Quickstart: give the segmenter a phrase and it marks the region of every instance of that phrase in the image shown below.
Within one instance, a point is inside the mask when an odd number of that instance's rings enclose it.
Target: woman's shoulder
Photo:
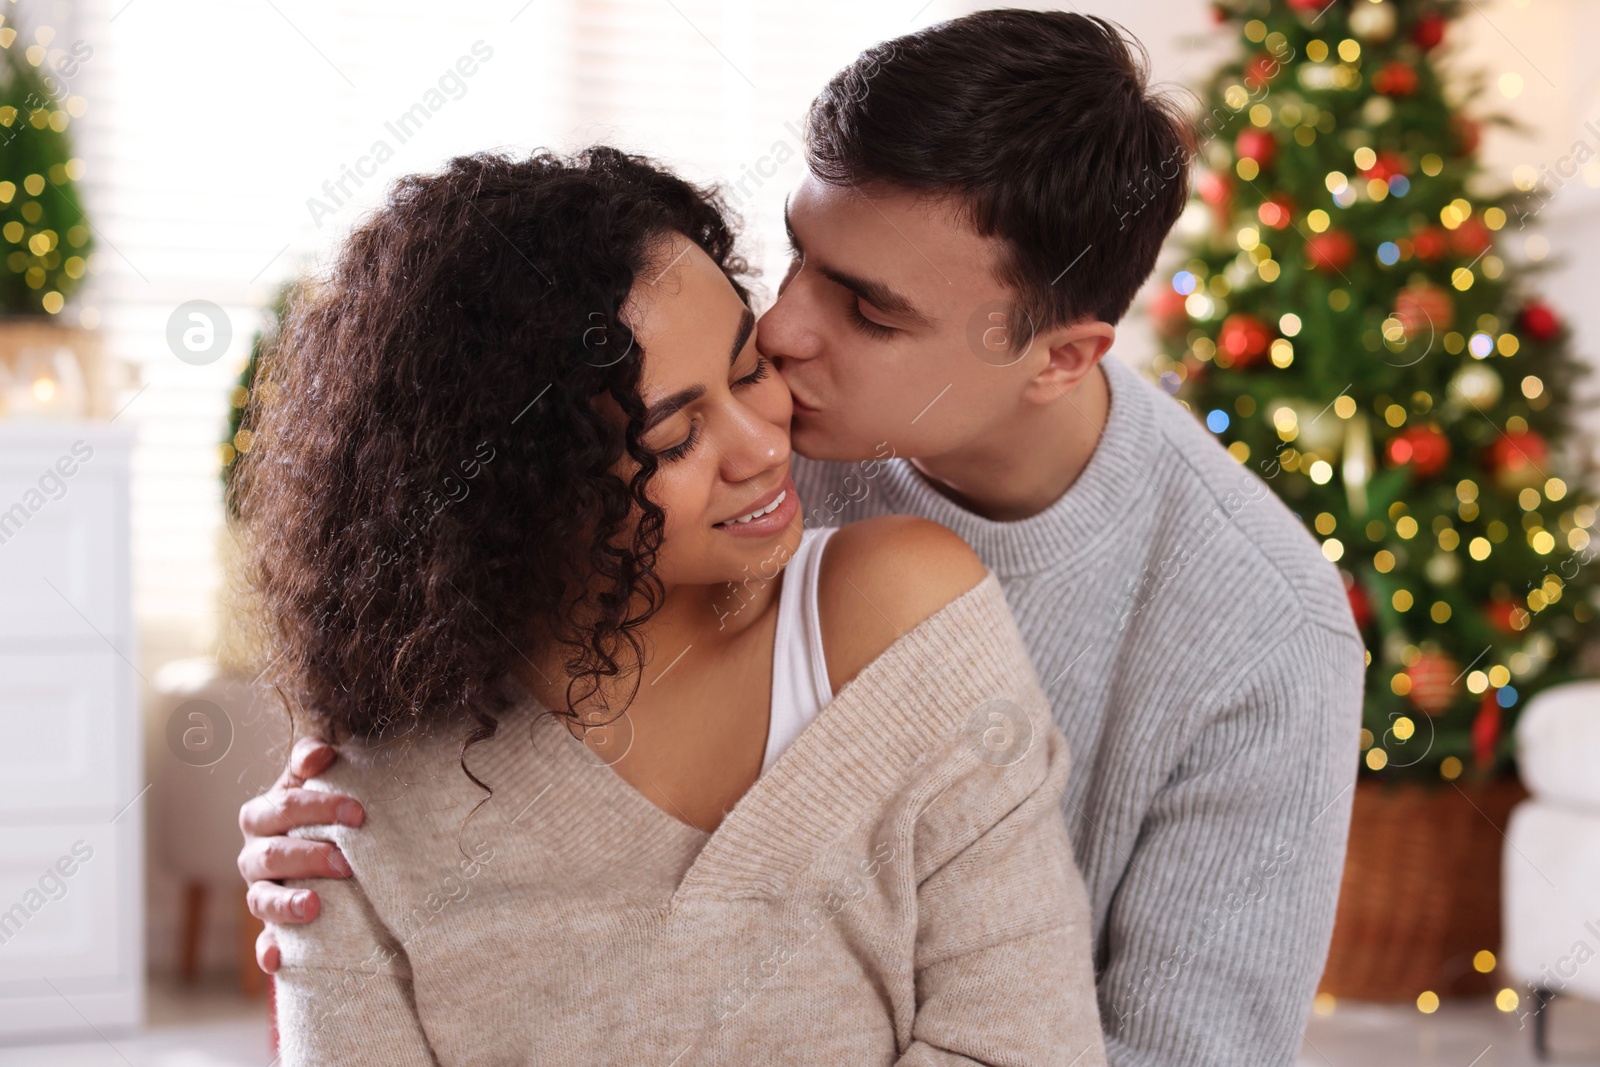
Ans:
[[[818,576],[817,605],[829,678],[835,693],[904,634],[983,582],[990,571],[961,537],[938,523],[917,516],[891,515],[869,518],[841,527],[826,542]]]
[[[322,774],[306,782],[306,788],[350,794],[369,806],[379,802],[396,811],[428,810],[458,807],[469,810],[486,795],[463,768],[462,744],[471,734],[478,721],[462,713],[398,734],[346,739],[337,745],[338,757]],[[494,734],[469,748],[465,764],[481,775],[491,766],[497,771],[507,759],[507,749],[518,749],[526,734],[527,710],[519,706],[499,711]]]

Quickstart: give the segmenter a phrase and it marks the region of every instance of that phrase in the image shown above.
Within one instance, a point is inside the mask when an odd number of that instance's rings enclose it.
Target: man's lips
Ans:
[[[805,400],[793,387],[793,383],[789,373],[785,373],[790,369],[787,361],[779,357],[774,359],[778,371],[790,393],[793,407],[806,411],[813,411],[817,410],[816,406]]]

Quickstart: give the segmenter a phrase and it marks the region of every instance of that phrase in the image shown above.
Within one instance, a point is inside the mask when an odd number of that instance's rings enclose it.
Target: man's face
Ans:
[[[855,461],[881,455],[879,443],[887,440],[899,457],[930,458],[962,448],[1014,412],[1028,377],[1038,371],[1047,357],[1024,337],[1011,344],[1005,328],[1012,290],[995,278],[1001,242],[978,234],[952,201],[937,202],[900,190],[863,193],[825,184],[809,174],[788,201],[787,216],[795,255],[774,306],[758,321],[757,347],[776,363],[794,398],[793,448],[803,455],[820,460]]]

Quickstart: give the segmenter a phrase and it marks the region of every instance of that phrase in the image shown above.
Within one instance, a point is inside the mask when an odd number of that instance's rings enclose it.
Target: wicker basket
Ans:
[[[1485,993],[1495,988],[1491,975],[1481,974],[1473,967],[1473,956],[1483,948],[1499,952],[1501,851],[1510,810],[1528,794],[1515,779],[1478,785],[1390,786],[1365,780],[1356,787],[1348,851],[1332,943],[1320,989],[1337,997],[1378,1001],[1410,1001],[1428,989],[1441,996]]]

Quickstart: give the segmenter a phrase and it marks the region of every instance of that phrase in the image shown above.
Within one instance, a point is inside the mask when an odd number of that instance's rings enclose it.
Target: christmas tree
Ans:
[[[1243,45],[1206,88],[1196,188],[1206,220],[1149,308],[1163,343],[1154,372],[1242,462],[1257,471],[1307,525],[1341,570],[1370,655],[1363,739],[1364,774],[1439,782],[1505,773],[1512,757],[1510,725],[1530,693],[1573,676],[1585,630],[1595,630],[1594,497],[1563,459],[1573,433],[1573,387],[1586,368],[1570,353],[1568,331],[1515,259],[1539,202],[1514,190],[1494,190],[1476,155],[1482,121],[1469,117],[1482,84],[1450,78],[1436,63],[1459,5],[1447,0],[1227,0],[1214,9]]]
[[[72,157],[67,131],[72,118],[85,110],[84,100],[67,92],[67,82],[86,54],[81,42],[66,50],[51,47],[53,31],[42,27],[27,41],[0,17],[0,236],[6,259],[0,274],[0,314],[58,314],[86,273],[92,238],[73,183],[82,175],[82,162]]]
[[[237,383],[230,391],[226,434],[218,449],[226,513],[230,520],[238,518],[239,503],[233,492],[233,478],[239,454],[249,451],[254,435],[244,424],[252,392],[256,388],[260,370],[280,338],[279,330],[287,314],[289,304],[302,281],[296,275],[279,287],[269,306],[263,309],[263,322],[253,338],[249,356]],[[270,388],[265,379],[261,379],[263,388]]]

